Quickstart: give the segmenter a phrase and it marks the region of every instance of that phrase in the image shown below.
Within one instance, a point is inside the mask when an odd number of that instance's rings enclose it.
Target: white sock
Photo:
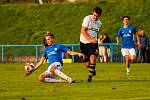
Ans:
[[[55,75],[56,74],[62,78],[70,82],[71,80],[72,82],[72,79],[59,70],[57,68],[55,71]]]
[[[130,68],[127,68],[127,73],[131,72],[130,71]]]
[[[58,83],[60,81],[52,78],[45,78],[44,80],[45,82],[54,83]]]

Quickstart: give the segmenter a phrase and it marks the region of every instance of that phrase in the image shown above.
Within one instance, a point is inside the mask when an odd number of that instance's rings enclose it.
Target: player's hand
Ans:
[[[78,54],[79,57],[83,57],[83,59],[85,59],[85,55],[81,53]]]
[[[24,76],[25,77],[29,76],[32,72],[26,72]]]
[[[34,69],[30,71],[25,71],[25,75],[24,76],[26,77],[30,75],[31,74],[33,74],[31,73],[35,70]]]

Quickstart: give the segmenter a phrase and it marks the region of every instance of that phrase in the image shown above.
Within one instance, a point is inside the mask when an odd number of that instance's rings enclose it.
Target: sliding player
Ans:
[[[46,48],[45,48],[43,53],[42,56],[41,60],[39,62],[31,72],[26,75],[33,73],[32,72],[38,69],[43,63],[46,58],[47,57],[48,57],[49,65],[47,70],[40,75],[38,79],[39,79],[39,81],[45,82],[56,83],[60,83],[64,82],[73,83],[74,81],[73,79],[66,75],[61,71],[63,66],[62,56],[62,52],[65,52],[66,54],[73,55],[78,55],[79,57],[83,57],[84,59],[84,55],[82,53],[70,51],[68,48],[63,45],[55,43],[54,39],[54,35],[51,33],[47,33],[44,38],[45,43],[44,44]],[[56,78],[56,74],[57,75],[62,78],[58,80]]]

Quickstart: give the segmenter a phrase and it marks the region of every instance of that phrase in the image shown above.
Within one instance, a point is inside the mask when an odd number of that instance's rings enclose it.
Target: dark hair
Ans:
[[[130,19],[130,17],[128,16],[122,16],[122,22],[124,18],[128,18],[129,21]]]
[[[102,9],[98,7],[95,7],[93,10],[93,12],[95,12],[100,15],[101,15],[102,11]]]
[[[54,35],[50,32],[46,32],[45,36],[52,36],[50,37],[54,38]]]
[[[54,38],[54,35],[50,32],[46,32],[45,36],[43,40],[43,46],[44,44],[45,48],[49,46],[48,45],[46,41],[46,36],[50,36],[50,37]]]

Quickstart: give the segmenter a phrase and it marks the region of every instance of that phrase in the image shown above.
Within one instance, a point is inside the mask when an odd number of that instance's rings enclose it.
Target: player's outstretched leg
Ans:
[[[38,78],[38,80],[42,82],[55,83],[74,83],[74,80],[69,80],[61,79],[57,80],[56,78],[56,74],[52,72],[45,72],[41,74]],[[72,78],[67,78],[70,79]]]
[[[44,81],[50,83],[59,83],[60,81],[56,79],[50,78],[44,78]]]
[[[63,79],[59,79],[59,80],[51,78],[45,78],[44,80],[45,82],[54,83],[68,83],[68,81]]]
[[[47,72],[45,72],[41,74],[38,78],[39,81],[44,82],[56,83],[60,82],[54,78],[56,78],[56,75],[53,73]]]
[[[66,80],[70,83],[74,83],[76,81],[66,75],[62,72],[60,70],[56,69],[55,72],[57,75]]]

